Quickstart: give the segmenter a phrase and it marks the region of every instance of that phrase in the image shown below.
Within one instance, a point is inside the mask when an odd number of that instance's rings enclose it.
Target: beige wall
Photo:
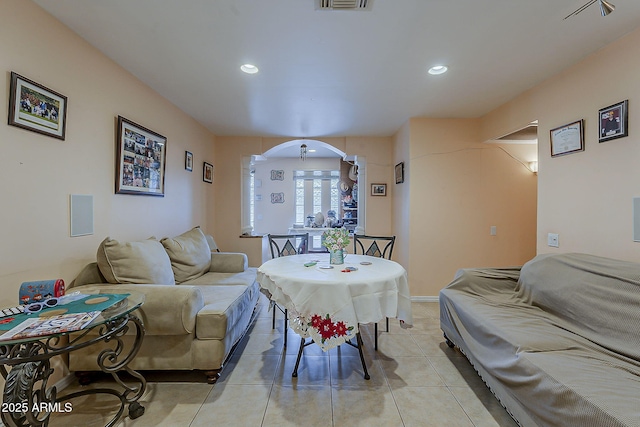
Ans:
[[[405,195],[395,201],[394,206],[400,216],[409,211],[409,220],[396,221],[397,234],[408,235],[407,253],[401,257],[408,270],[412,296],[437,296],[440,289],[449,283],[459,268],[489,266],[520,265],[535,255],[536,199],[536,176],[526,167],[521,158],[535,157],[535,146],[514,146],[482,143],[480,139],[480,119],[444,119],[412,118],[396,138],[398,161],[405,160],[406,182],[399,185]],[[490,236],[491,225],[497,228],[497,236]],[[408,158],[406,153],[407,139],[409,148]]]
[[[537,252],[581,252],[636,261],[640,258],[640,244],[632,241],[632,198],[639,196],[640,169],[636,163],[640,157],[640,144],[638,140],[640,85],[638,78],[640,70],[640,29],[602,49],[581,62],[537,86],[483,118],[483,138],[490,138],[535,119],[539,119],[539,180]],[[629,137],[598,143],[598,109],[629,99]],[[585,119],[585,151],[554,158],[550,157],[549,130],[579,119]],[[560,248],[547,247],[548,232],[559,233]]]
[[[214,182],[216,199],[216,217],[214,221],[214,230],[216,242],[222,250],[243,252],[248,255],[250,265],[259,266],[262,261],[262,240],[257,238],[248,238],[240,237],[241,227],[240,207],[242,203],[241,185],[242,181],[242,158],[244,157],[263,153],[279,144],[289,141],[295,138],[233,137],[216,137]],[[392,138],[360,137],[347,137],[345,138],[315,138],[341,150],[349,156],[357,155],[366,157],[367,167],[367,181],[362,188],[366,196],[366,233],[387,234],[391,232],[393,188]],[[372,197],[369,190],[370,184],[375,183],[388,183],[388,197]]]
[[[640,149],[634,124],[639,122],[637,73],[640,69],[640,29],[532,89],[480,119],[454,120],[412,118],[391,138],[350,137],[322,139],[350,155],[364,155],[367,159],[367,233],[396,234],[400,242],[393,256],[409,269],[413,296],[435,296],[459,267],[521,263],[535,254],[529,235],[534,229],[536,252],[577,251],[637,260],[640,246],[632,241],[631,197],[640,196],[636,188],[640,173],[634,162]],[[69,97],[67,140],[60,141],[6,125],[0,128],[2,194],[0,271],[1,303],[11,304],[21,281],[58,277],[70,281],[84,263],[93,259],[97,245],[107,235],[123,240],[177,234],[197,224],[214,234],[222,250],[247,252],[253,265],[259,265],[261,257],[260,240],[240,238],[241,157],[263,152],[292,138],[214,137],[209,132],[31,3],[0,0],[0,60],[6,75],[0,96],[8,100],[9,72],[13,70]],[[114,131],[116,115],[122,115],[168,137],[166,198],[114,195]],[[496,145],[482,142],[521,128],[537,119],[540,129],[537,217],[535,213],[535,177]],[[597,140],[597,110],[624,99],[630,99],[630,137],[599,144]],[[586,152],[555,158],[549,156],[549,129],[582,118],[586,119]],[[68,199],[70,193],[95,195],[95,235],[70,239]],[[202,160],[215,164],[214,185],[203,184],[201,176]],[[370,197],[368,189],[372,182],[388,182],[388,197]],[[393,165],[405,161],[406,183],[394,185]],[[194,173],[183,171],[184,149],[195,153]],[[546,247],[547,232],[560,233],[560,249]],[[531,155],[523,147],[501,146],[521,160]],[[489,226],[497,226],[498,236],[489,236]],[[7,116],[7,103],[1,106],[0,115]]]
[[[0,125],[0,225],[0,303],[4,306],[17,303],[18,288],[23,281],[60,278],[69,283],[86,262],[94,261],[98,244],[107,236],[122,240],[143,239],[153,235],[159,238],[178,234],[200,224],[205,230],[212,225],[213,211],[207,212],[207,206],[213,207],[213,186],[202,182],[202,160],[213,162],[214,135],[118,66],[31,2],[0,0],[0,66],[5,82],[0,87],[0,116],[6,118],[10,71],[14,71],[68,97],[66,140],[62,141],[5,124]],[[164,198],[114,194],[115,170],[115,127],[118,114],[168,137]],[[69,194],[90,194],[94,196],[94,235],[69,238]],[[184,169],[184,150],[194,152],[195,170],[191,174]]]
[[[390,185],[393,190],[393,199],[392,232],[397,237],[398,244],[394,250],[394,259],[406,268],[408,268],[410,263],[410,258],[409,245],[405,242],[409,242],[411,237],[410,226],[411,199],[410,188],[411,179],[410,170],[410,125],[411,121],[409,119],[393,137],[393,163],[391,183]],[[405,182],[398,184],[395,183],[395,165],[404,161]]]

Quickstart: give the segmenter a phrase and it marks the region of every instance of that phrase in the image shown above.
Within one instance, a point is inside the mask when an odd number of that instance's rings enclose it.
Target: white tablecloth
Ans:
[[[354,337],[358,330],[358,324],[377,322],[387,317],[399,319],[402,327],[412,327],[411,303],[406,271],[402,266],[393,261],[369,256],[349,254],[345,260],[345,264],[335,266],[331,269],[321,268],[329,265],[329,254],[306,254],[275,258],[264,263],[258,270],[257,279],[263,291],[270,299],[287,308],[291,327],[302,337],[311,337],[324,351],[335,347]],[[305,267],[305,263],[319,260],[315,266]],[[345,267],[356,267],[357,271],[343,272]],[[360,262],[370,262],[370,265],[364,265]]]

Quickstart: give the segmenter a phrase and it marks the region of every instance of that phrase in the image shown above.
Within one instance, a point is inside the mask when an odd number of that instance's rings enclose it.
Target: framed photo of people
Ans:
[[[65,140],[67,97],[11,71],[9,105],[9,117],[8,124],[62,140]]]
[[[599,110],[599,143],[628,136],[628,100],[626,100]]]
[[[164,197],[164,180],[166,160],[166,149],[167,139],[163,136],[125,118],[118,115],[117,136],[116,182],[115,192],[119,194],[127,194],[157,196]]]

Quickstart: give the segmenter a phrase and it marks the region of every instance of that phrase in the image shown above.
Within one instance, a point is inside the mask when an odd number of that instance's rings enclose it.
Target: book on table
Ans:
[[[76,331],[84,328],[100,314],[100,310],[87,312],[63,314],[49,317],[39,317],[29,318],[0,336],[0,340],[10,340],[34,337]]]

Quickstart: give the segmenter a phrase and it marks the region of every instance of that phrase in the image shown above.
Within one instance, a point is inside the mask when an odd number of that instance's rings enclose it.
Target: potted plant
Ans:
[[[344,263],[344,258],[346,255],[346,247],[350,244],[349,233],[346,228],[334,228],[324,232],[322,238],[322,245],[328,249],[330,253],[330,264],[340,265]]]

